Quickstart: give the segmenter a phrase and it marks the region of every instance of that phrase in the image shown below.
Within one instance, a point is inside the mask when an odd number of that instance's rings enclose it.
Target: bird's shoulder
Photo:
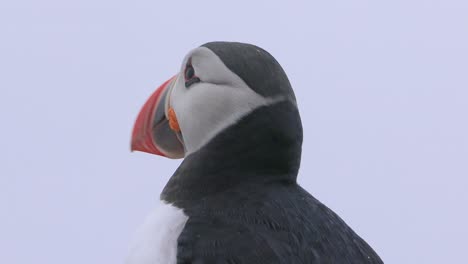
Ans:
[[[377,254],[332,211],[295,183],[274,183],[260,188],[254,184],[242,186],[228,191],[219,196],[215,195],[203,199],[190,209],[186,210],[189,218],[178,240],[178,263],[231,263],[235,264],[254,263],[382,263]]]

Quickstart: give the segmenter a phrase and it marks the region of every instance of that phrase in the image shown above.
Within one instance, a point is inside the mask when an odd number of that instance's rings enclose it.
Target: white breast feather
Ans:
[[[126,264],[176,264],[177,248],[177,240],[188,218],[181,209],[161,201],[161,202],[146,219],[144,223],[137,231],[131,245],[129,254],[126,260]]]

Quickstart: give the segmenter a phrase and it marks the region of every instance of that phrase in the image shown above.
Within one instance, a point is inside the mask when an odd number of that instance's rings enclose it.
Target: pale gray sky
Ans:
[[[146,154],[129,152],[129,142],[134,119],[145,100],[159,84],[176,73],[184,56],[190,49],[212,40],[227,40],[253,43],[271,52],[285,68],[296,92],[303,122],[305,139],[299,181],[311,193],[334,210],[379,253],[386,263],[462,263],[466,257],[468,212],[468,4],[465,0],[321,1],[281,1],[184,1],[42,1],[12,1],[0,3],[0,118],[1,122],[0,159],[0,262],[13,264],[42,263],[47,264],[122,263],[131,235],[155,203],[163,186],[180,162]]]

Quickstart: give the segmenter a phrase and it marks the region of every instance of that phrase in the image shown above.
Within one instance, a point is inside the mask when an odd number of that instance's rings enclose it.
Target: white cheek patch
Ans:
[[[237,89],[225,86],[209,84],[203,84],[195,86],[189,96],[182,97],[174,108],[178,118],[187,151],[186,155],[196,151],[202,147],[221,131],[235,123],[244,116],[261,106],[267,105],[272,101],[262,97],[249,89]]]
[[[272,104],[287,99],[282,97],[272,98],[266,98],[253,91],[243,80],[224,65],[220,58],[209,49],[204,47],[200,47],[189,53],[184,60],[184,65],[190,56],[192,59],[192,64],[195,70],[195,74],[200,77],[201,82],[194,84],[188,88],[185,87],[184,78],[182,74],[179,75],[171,94],[170,103],[175,110],[182,133],[186,150],[186,156],[198,150],[202,147],[221,131],[235,123],[243,117],[259,107]],[[182,66],[182,73],[185,66]]]
[[[126,260],[125,264],[175,264],[177,255],[177,240],[188,218],[181,209],[165,203],[161,201],[161,202],[146,219],[144,223],[137,231],[130,248],[129,254]]]

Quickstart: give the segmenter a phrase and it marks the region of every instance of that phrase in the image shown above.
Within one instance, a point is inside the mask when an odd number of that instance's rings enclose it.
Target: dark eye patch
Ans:
[[[196,83],[200,82],[200,78],[196,76],[194,67],[193,67],[192,63],[192,59],[190,58],[187,62],[184,72],[185,86],[187,88],[188,88],[195,83]]]

